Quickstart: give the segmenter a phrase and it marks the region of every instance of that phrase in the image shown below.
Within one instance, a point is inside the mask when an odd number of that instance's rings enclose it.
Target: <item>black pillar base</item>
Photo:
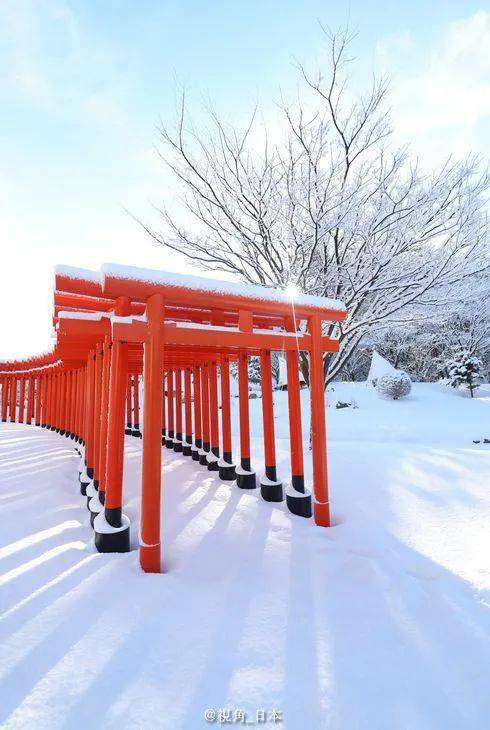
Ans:
[[[173,449],[174,444],[173,439],[174,438],[167,438],[165,442],[165,445],[167,449]]]
[[[264,500],[268,502],[282,502],[284,499],[283,488],[282,483],[265,483],[265,484],[261,482],[260,487],[261,491],[261,495]]]
[[[176,452],[180,453],[183,451],[183,447],[182,442],[178,440],[174,440],[173,446],[173,450]]]
[[[90,479],[93,479],[93,468],[91,467],[87,467],[86,469],[87,475]]]
[[[199,452],[197,448],[195,447],[193,448],[191,448],[191,452],[192,460],[197,461],[199,461]]]
[[[90,482],[87,475],[86,475],[85,471],[84,471],[79,472],[80,491],[81,495],[86,496],[86,490]]]
[[[207,466],[207,452],[206,452],[199,454],[198,458],[199,460],[199,464],[205,466]]]
[[[235,465],[229,464],[231,465],[223,466],[219,465],[219,478],[224,481],[233,481],[237,478],[236,476]]]
[[[244,474],[236,471],[237,486],[242,489],[256,489],[256,476],[255,472],[248,472]]]
[[[208,461],[206,458],[207,466],[207,470],[215,472],[219,471],[219,467],[218,462],[217,460]]]
[[[133,433],[132,428],[128,427],[126,427],[124,432],[126,436],[127,435],[132,435]]]
[[[90,509],[90,505],[89,504],[90,522],[90,523],[93,529],[94,527],[94,522],[95,518],[101,513],[98,511],[93,511]]]
[[[191,456],[191,446],[188,444],[183,444],[182,452],[184,456]]]
[[[100,533],[95,529],[95,545],[99,553],[122,553],[130,551],[130,528],[129,525],[118,532]]]
[[[303,494],[299,492],[293,493],[293,490],[286,492],[286,500],[289,511],[294,514],[301,517],[308,518],[312,516],[312,498],[309,492]]]
[[[131,434],[135,437],[138,438],[142,438],[142,434],[139,428],[138,428],[131,430]]]

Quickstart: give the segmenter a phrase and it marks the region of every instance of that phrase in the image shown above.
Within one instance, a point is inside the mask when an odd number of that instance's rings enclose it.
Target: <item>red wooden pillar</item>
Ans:
[[[28,386],[27,409],[27,423],[31,425],[34,417],[34,394],[35,378],[31,377],[28,380]]]
[[[140,538],[140,564],[145,572],[160,572],[161,566],[160,531],[161,462],[162,398],[163,338],[162,330],[163,312],[163,300],[159,293],[147,298],[146,313],[148,324],[148,337],[144,344],[144,411],[142,465],[141,525]]]
[[[73,438],[73,387],[75,379],[75,375],[72,369],[68,374],[68,409],[66,427],[67,430],[66,433],[67,438]]]
[[[93,455],[94,477],[94,486],[98,491],[99,481],[99,468],[100,464],[99,460],[100,452],[100,435],[101,413],[102,365],[102,345],[98,344],[96,349],[94,365],[95,366],[94,379],[94,392],[93,427]]]
[[[54,373],[52,381],[52,407],[53,421],[52,430],[56,431],[58,427],[59,397],[59,373]]]
[[[82,369],[78,369],[76,375],[76,401],[75,424],[75,437],[77,442],[80,443],[84,440],[82,434],[83,429],[82,424],[83,424],[82,413],[83,406],[82,385],[83,372]]]
[[[59,371],[57,378],[57,430],[62,436],[65,432],[66,420],[68,389],[67,371]]]
[[[2,402],[1,417],[3,423],[7,421],[8,408],[9,398],[9,385],[10,385],[8,377],[4,377],[2,383]]]
[[[287,382],[289,423],[292,485],[295,490],[303,493],[305,492],[303,458],[302,428],[300,396],[299,371],[299,365],[297,351],[288,351],[286,354],[287,372]]]
[[[210,439],[209,416],[209,366],[206,361],[201,368],[201,404],[202,426],[202,448],[199,455],[199,463],[202,465],[207,465],[207,455],[210,451]]]
[[[84,446],[85,442],[85,412],[86,390],[87,379],[86,374],[86,365],[84,365],[80,373],[80,391],[79,414],[80,441]]]
[[[191,455],[191,450],[193,434],[192,421],[192,408],[191,377],[191,369],[187,366],[184,371],[184,399],[185,421],[185,442],[183,445],[183,454],[187,456]]]
[[[25,407],[25,395],[26,381],[24,376],[20,376],[20,387],[19,402],[18,423],[24,423]]]
[[[193,461],[199,461],[199,452],[202,447],[202,425],[201,402],[201,370],[199,366],[195,366],[193,369],[193,385],[194,407],[194,443],[191,448]]]
[[[69,412],[69,436],[71,439],[75,439],[76,427],[76,386],[77,370],[70,370],[70,389]]]
[[[54,421],[54,387],[55,377],[54,373],[50,373],[48,385],[49,387],[49,402],[48,406],[49,418],[49,430],[55,430]]]
[[[251,467],[250,442],[249,407],[249,388],[248,365],[248,356],[245,350],[240,350],[238,357],[239,402],[240,438],[240,466],[236,468],[237,480],[237,484],[240,488],[249,489],[256,487],[256,479]]]
[[[330,526],[330,518],[328,482],[325,402],[325,389],[323,369],[323,352],[321,343],[322,331],[320,318],[317,316],[309,318],[308,327],[312,340],[310,355],[310,393],[313,478],[314,514],[315,524],[327,527]]]
[[[26,377],[25,380],[25,422],[30,425],[32,418],[32,410],[33,400],[31,399],[32,377]]]
[[[73,415],[73,370],[70,370],[67,374],[67,392],[68,398],[67,397],[66,421],[66,437],[70,439],[73,432],[73,421],[72,423]]]
[[[57,391],[56,402],[57,406],[56,415],[56,431],[60,433],[62,426],[63,417],[64,397],[63,389],[64,383],[64,373],[59,371],[57,375]]]
[[[139,395],[139,375],[136,373],[133,377],[133,436],[140,438],[142,436],[140,428],[140,418]]]
[[[61,424],[61,433],[68,437],[69,433],[69,414],[70,392],[71,385],[70,382],[70,371],[64,371],[61,376],[62,387],[61,404],[61,411],[62,417]]]
[[[67,391],[67,371],[62,371],[59,376],[59,421],[58,425],[60,434],[65,435],[66,417]]]
[[[30,387],[32,391],[31,410],[31,424],[34,420],[34,425],[39,426],[41,423],[38,418],[39,414],[37,408],[38,408],[37,403],[39,399],[39,390],[41,381],[40,378],[31,378]]]
[[[117,341],[113,343],[110,379],[109,404],[108,443],[107,478],[105,504],[105,515],[108,523],[116,527],[121,527],[123,462],[124,450],[124,423],[127,377],[127,354],[123,343]]]
[[[54,399],[53,403],[54,409],[54,423],[55,431],[59,432],[61,399],[60,398],[60,374],[58,371],[54,377]]]
[[[58,415],[59,401],[58,386],[59,376],[57,372],[53,373],[52,380],[52,423],[51,430],[56,431],[58,426]]]
[[[70,374],[70,419],[69,421],[70,437],[75,440],[76,428],[76,395],[77,375],[77,371],[73,370]]]
[[[161,442],[163,447],[166,443],[167,425],[166,410],[166,377],[167,375],[165,370],[162,375],[162,440]]]
[[[128,356],[127,346],[123,343],[117,340],[112,343],[112,350],[109,383],[109,406],[106,469],[106,477],[105,508],[94,520],[95,544],[99,552],[128,552],[130,547],[130,531],[129,520],[122,512],[122,497],[124,454],[125,409],[126,399]],[[116,300],[115,313],[121,316],[128,315],[130,307],[130,300],[126,297],[121,297]]]
[[[11,423],[15,423],[17,416],[17,380],[15,376],[12,376],[10,382],[9,412],[9,419]]]
[[[295,350],[286,352],[289,424],[291,467],[291,478],[292,490],[287,491],[286,498],[288,508],[295,514],[305,517],[310,517],[312,513],[311,502],[311,495],[305,491],[303,457],[303,442],[301,413],[298,354]]]
[[[272,379],[271,356],[271,350],[262,350],[260,355],[262,405],[265,469],[265,478],[261,478],[261,493],[263,498],[267,501],[283,501],[283,491],[281,482],[277,480],[275,441],[274,413]]]
[[[210,438],[211,450],[207,457],[208,466],[208,470],[213,471],[219,471],[219,466],[218,464],[220,455],[219,442],[218,400],[217,371],[217,365],[216,360],[212,359],[210,363],[209,368],[209,403],[210,425]]]
[[[87,378],[86,391],[85,414],[85,461],[87,474],[90,479],[93,479],[94,450],[93,445],[93,421],[94,387],[95,355],[91,351],[87,363]]]
[[[175,426],[174,451],[181,453],[183,448],[182,444],[183,436],[182,407],[182,372],[180,368],[176,368],[174,375],[175,381]]]
[[[64,435],[65,430],[64,427],[64,423],[66,403],[66,372],[60,371],[58,378],[59,380],[58,387],[59,385],[58,398],[59,407],[58,412],[58,431]]]
[[[172,369],[169,369],[167,375],[167,417],[168,427],[166,443],[166,447],[173,450],[174,444],[174,438],[175,434],[174,427],[174,374]]]
[[[52,392],[53,398],[53,431],[59,431],[59,406],[60,402],[59,395],[59,374],[58,372],[53,375],[53,382],[52,386],[53,388]]]
[[[219,463],[219,475],[221,480],[234,480],[236,477],[235,466],[233,462],[232,449],[231,417],[230,398],[230,387],[229,358],[225,356],[221,357],[220,370],[221,398],[221,421],[222,443],[222,457]]]
[[[50,419],[51,415],[51,376],[48,372],[45,377],[46,378],[45,389],[45,401],[43,411],[44,409],[44,423],[46,428],[50,429],[51,427]]]
[[[36,424],[40,425],[43,429],[46,425],[46,374],[41,374],[38,381],[37,404],[36,420]]]
[[[35,425],[39,427],[42,423],[41,419],[42,411],[42,387],[44,378],[41,374],[33,383],[35,382],[35,389],[34,394],[35,400],[34,411],[34,415]]]
[[[132,410],[133,406],[132,401],[132,379],[131,375],[128,375],[127,383],[126,398],[126,422],[125,435],[132,435],[133,431],[133,425]]]
[[[70,437],[75,440],[76,437],[76,416],[77,378],[77,371],[72,369],[71,374],[71,385],[70,408]]]
[[[101,504],[105,505],[105,497],[107,477],[107,456],[108,452],[107,447],[109,416],[109,398],[110,380],[111,358],[112,348],[109,336],[105,336],[103,351],[102,386],[101,399],[101,419],[100,436],[99,459],[99,499]]]

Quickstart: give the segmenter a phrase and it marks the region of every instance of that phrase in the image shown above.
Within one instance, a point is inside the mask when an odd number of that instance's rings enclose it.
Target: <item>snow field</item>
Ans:
[[[326,530],[288,513],[284,504],[263,503],[258,492],[243,492],[179,454],[163,449],[162,526],[165,576],[141,574],[135,551],[125,555],[99,555],[94,550],[88,514],[77,484],[79,461],[68,439],[30,426],[3,424],[0,433],[0,721],[4,728],[209,728],[203,714],[207,708],[243,709],[252,721],[258,709],[283,711],[282,727],[290,729],[486,728],[490,711],[488,520],[490,509],[490,446],[472,442],[489,434],[490,388],[473,400],[440,386],[414,384],[411,396],[400,402],[383,401],[363,385],[342,383],[328,393],[329,471],[334,526]],[[140,440],[126,437],[125,510],[131,520],[133,545],[138,543]],[[288,460],[286,393],[275,393],[278,473],[287,482]],[[249,401],[253,426],[253,465],[259,474],[262,463],[260,399]],[[335,402],[355,399],[359,407],[335,410]],[[303,414],[307,415],[308,392],[302,392]],[[307,444],[308,417],[302,423]]]

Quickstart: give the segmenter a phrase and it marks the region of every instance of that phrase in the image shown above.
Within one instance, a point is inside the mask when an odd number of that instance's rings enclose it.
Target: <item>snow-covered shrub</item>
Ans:
[[[368,384],[370,384],[374,387],[376,387],[379,379],[386,375],[390,375],[396,373],[397,371],[391,363],[380,355],[376,350],[373,350],[372,355],[371,364],[367,379]]]
[[[411,380],[408,374],[403,371],[394,371],[394,372],[386,374],[377,379],[376,389],[381,398],[382,397],[389,399],[397,400],[409,394],[411,390]]]
[[[473,392],[481,383],[483,379],[483,365],[481,360],[476,356],[471,354],[466,350],[460,352],[445,363],[444,369],[447,374],[448,381],[448,385],[457,388],[462,384],[469,389],[471,397],[473,397]]]

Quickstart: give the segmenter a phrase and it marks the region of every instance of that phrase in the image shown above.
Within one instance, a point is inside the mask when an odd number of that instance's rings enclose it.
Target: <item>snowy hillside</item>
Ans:
[[[482,388],[474,400],[439,385],[415,385],[409,398],[398,402],[383,401],[366,385],[339,383],[328,392],[329,475],[334,526],[325,530],[288,513],[284,504],[264,503],[259,496],[223,483],[180,455],[164,451],[163,531],[165,575],[142,574],[135,553],[108,556],[94,552],[88,514],[77,484],[78,461],[68,440],[33,427],[3,424],[0,428],[0,718],[2,728],[202,728],[221,724],[219,710],[243,711],[251,723],[263,709],[272,727],[272,710],[283,714],[277,726],[293,730],[409,730],[486,729],[490,712],[489,522],[490,512],[490,445],[481,442],[490,436],[490,387]],[[137,543],[140,440],[127,437],[126,507]],[[287,475],[287,392],[274,393],[280,474]],[[250,400],[255,467],[261,466],[261,400]],[[205,710],[216,711],[215,722],[206,722]],[[354,402],[359,406],[337,409],[336,402]],[[308,418],[304,418],[305,445],[308,441]],[[309,393],[301,393],[305,413]]]

